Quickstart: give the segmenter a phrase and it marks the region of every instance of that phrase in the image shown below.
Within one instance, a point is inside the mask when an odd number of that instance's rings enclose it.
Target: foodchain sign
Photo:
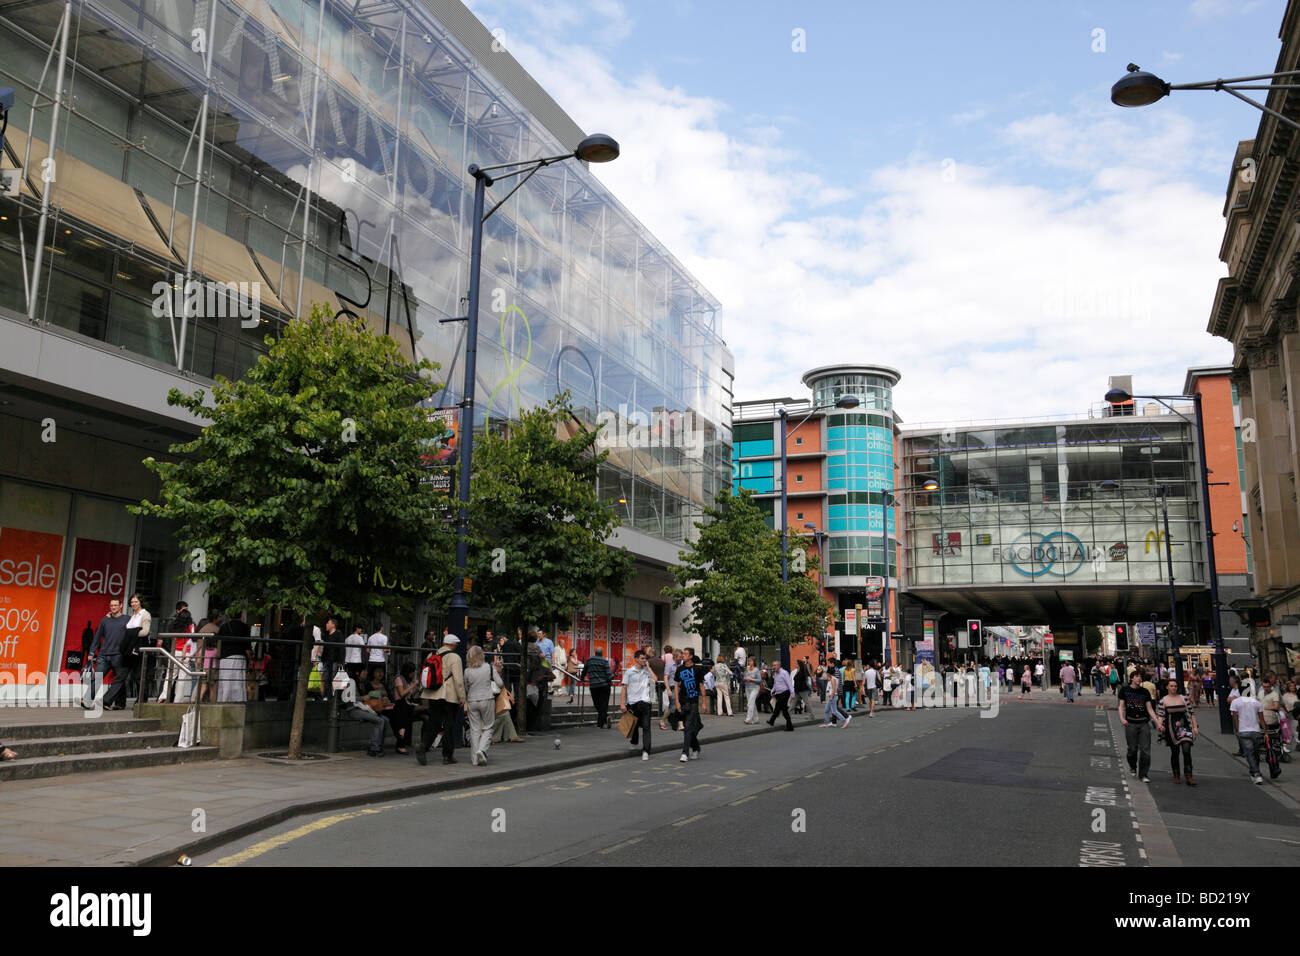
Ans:
[[[1067,577],[1079,570],[1090,557],[1090,552],[1075,535],[1061,530],[1045,534],[1030,532],[1023,533],[1007,546],[998,546],[993,548],[994,559],[1009,563],[1015,571],[1026,577],[1035,578],[1050,574],[1061,577]]]

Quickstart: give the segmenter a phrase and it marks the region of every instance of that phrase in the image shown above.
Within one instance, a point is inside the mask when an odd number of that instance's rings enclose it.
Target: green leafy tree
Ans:
[[[604,542],[620,523],[616,511],[599,500],[596,484],[597,472],[609,453],[595,451],[598,431],[585,428],[573,415],[567,392],[525,413],[508,430],[485,433],[474,445],[470,516],[471,540],[469,563],[475,603],[492,606],[506,630],[531,622],[543,626],[569,622],[575,608],[585,605],[596,589],[620,593],[634,570],[633,557],[624,549],[612,548]]]
[[[684,629],[707,640],[717,640],[726,646],[753,640],[779,640],[786,636],[780,621],[782,608],[781,551],[779,535],[768,528],[749,490],[742,490],[738,497],[724,490],[704,513],[704,520],[695,524],[700,534],[687,550],[679,552],[679,565],[671,570],[679,586],[664,591],[676,609],[689,602],[689,610],[683,621]]]
[[[407,361],[392,338],[374,333],[361,319],[333,319],[317,305],[308,318],[291,321],[263,357],[238,381],[220,378],[209,393],[170,391],[168,401],[208,423],[197,439],[171,448],[174,461],[145,460],[160,479],[159,502],[144,501],[135,512],[174,521],[178,543],[187,556],[185,580],[206,580],[218,594],[234,596],[250,607],[301,609],[311,614],[357,612],[394,606],[396,580],[437,589],[451,583],[452,539],[439,515],[448,501],[429,485],[422,455],[442,431],[421,406],[429,404],[439,388],[433,363]],[[308,671],[304,665],[300,673],[290,750],[298,756]],[[305,640],[300,659],[309,660],[310,645]]]
[[[809,637],[823,634],[827,625],[828,613],[833,604],[823,596],[816,577],[805,571],[790,570],[774,631],[779,643],[792,644],[801,642]],[[805,567],[809,558],[815,561],[817,557],[815,553],[808,555],[806,538],[792,536],[788,538],[789,548],[787,558],[792,569]],[[779,547],[779,532],[776,533]]]
[[[1084,625],[1084,632],[1086,653],[1091,654],[1095,654],[1100,651],[1102,642],[1102,636],[1100,628],[1094,625]]]

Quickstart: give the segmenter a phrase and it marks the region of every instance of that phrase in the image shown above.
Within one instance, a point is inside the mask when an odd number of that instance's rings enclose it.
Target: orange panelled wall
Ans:
[[[1197,376],[1195,386],[1202,397],[1202,411],[1205,435],[1207,465],[1212,471],[1210,482],[1227,482],[1227,485],[1211,485],[1208,492],[1215,534],[1214,551],[1218,575],[1247,573],[1246,548],[1242,534],[1232,532],[1233,524],[1242,520],[1236,437],[1232,405],[1230,380],[1227,375]]]

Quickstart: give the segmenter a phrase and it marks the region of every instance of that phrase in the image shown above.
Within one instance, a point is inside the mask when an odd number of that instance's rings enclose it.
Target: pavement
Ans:
[[[370,758],[362,751],[347,751],[319,760],[295,762],[256,756],[162,767],[132,769],[7,782],[0,789],[0,866],[67,865],[166,865],[299,815],[546,774],[629,757],[631,748],[618,732],[585,726],[526,738],[526,743],[493,745],[489,767],[471,767],[468,750],[457,750],[457,764],[444,767],[435,752],[426,767],[419,767],[412,754],[396,755],[390,747],[383,758]],[[84,720],[79,709],[0,708],[0,741],[6,724]],[[705,717],[701,739],[712,743],[744,736],[776,732],[764,726],[745,726],[742,717]],[[651,729],[655,753],[680,750],[681,734],[658,731],[657,720]],[[794,719],[802,725],[813,719],[802,715]]]

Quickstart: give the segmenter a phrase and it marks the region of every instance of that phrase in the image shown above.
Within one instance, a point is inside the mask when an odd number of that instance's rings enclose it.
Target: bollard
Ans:
[[[338,691],[332,689],[331,693],[327,730],[326,753],[338,753]]]

